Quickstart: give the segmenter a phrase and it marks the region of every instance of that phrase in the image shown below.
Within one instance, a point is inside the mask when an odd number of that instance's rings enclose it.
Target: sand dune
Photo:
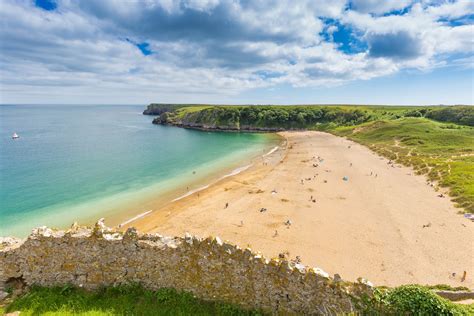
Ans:
[[[129,224],[141,230],[170,235],[181,235],[187,232],[201,236],[219,236],[245,247],[249,246],[269,257],[276,257],[279,253],[288,252],[290,258],[300,257],[304,264],[319,267],[331,274],[338,273],[345,279],[354,280],[361,275],[376,284],[393,286],[406,283],[463,285],[474,287],[474,224],[459,215],[448,198],[440,198],[423,176],[415,176],[410,168],[389,165],[387,160],[378,156],[365,147],[339,137],[319,132],[283,132],[287,142],[278,150],[256,162],[252,168],[238,175],[225,179],[201,192],[161,207],[155,206],[157,210]],[[461,283],[462,272],[467,270],[467,279]],[[284,225],[289,219],[292,225]]]

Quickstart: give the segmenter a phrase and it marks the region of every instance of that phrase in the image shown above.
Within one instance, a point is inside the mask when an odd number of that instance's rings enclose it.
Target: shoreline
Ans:
[[[130,224],[161,210],[161,209],[188,197],[193,196],[219,182],[245,171],[253,166],[263,155],[260,148],[260,153],[255,152],[247,156],[242,156],[231,161],[222,164],[214,170],[206,175],[197,179],[193,179],[189,177],[187,182],[166,190],[154,196],[154,190],[150,190],[150,194],[144,198],[135,199],[134,201],[126,201],[127,207],[120,210],[113,210],[103,216],[107,225],[120,229],[132,226]],[[268,141],[268,143],[263,147],[264,153],[268,153],[268,151],[280,146],[285,139],[280,136],[272,133],[273,139]],[[87,221],[86,224],[92,224],[96,222],[99,217],[94,217]],[[150,189],[150,187],[145,188]]]
[[[42,226],[56,227],[62,229],[66,229],[76,222],[80,225],[93,225],[100,218],[105,218],[105,223],[112,227],[122,226],[146,215],[158,206],[166,205],[178,198],[182,198],[191,191],[202,189],[203,183],[208,185],[234,173],[236,169],[246,166],[249,162],[267,152],[277,144],[281,144],[281,138],[274,135],[262,136],[261,140],[250,147],[227,152],[222,156],[214,156],[211,160],[192,167],[183,166],[181,173],[168,179],[158,179],[154,182],[140,186],[129,186],[127,190],[116,192],[102,192],[99,196],[80,201],[76,203],[65,201],[59,204],[38,209],[37,214],[27,217],[22,221],[15,222],[4,230],[0,228],[0,236],[14,236],[20,238],[26,238],[35,227]]]
[[[212,180],[208,183],[177,197],[165,203],[164,207],[169,204],[179,201],[198,193],[203,191],[215,185],[224,180],[229,178],[240,174],[250,169],[256,165],[256,160],[266,157],[281,149],[281,144],[287,140],[282,138],[279,145],[274,147],[264,154],[256,156],[251,159],[252,162],[248,165],[240,166],[221,176],[216,179]],[[117,225],[117,228],[121,228],[133,226],[130,224],[154,212],[159,212],[161,208],[153,210],[149,210],[132,217]]]
[[[242,246],[258,250],[268,257],[277,257],[282,253],[289,258],[301,257],[304,264],[318,266],[331,273],[340,273],[347,281],[363,277],[377,284],[392,286],[410,283],[429,284],[448,284],[454,286],[474,286],[471,254],[463,248],[474,244],[474,231],[471,222],[458,215],[458,211],[448,199],[439,198],[433,188],[426,184],[426,177],[416,175],[410,167],[389,165],[389,160],[374,153],[369,148],[344,138],[321,132],[304,131],[278,133],[286,139],[286,146],[270,153],[245,171],[219,181],[202,190],[161,207],[128,225],[136,227],[139,231],[169,235],[182,235],[186,232],[203,237],[216,236]],[[460,276],[467,269],[468,279],[461,283]]]
[[[252,166],[254,164],[250,164],[242,167],[239,167],[235,169],[229,173],[224,175],[208,184],[205,185],[194,190],[192,190],[187,193],[172,200],[171,202],[179,201],[180,200],[195,193],[197,193],[206,189],[218,182],[224,179],[238,174],[246,170]]]

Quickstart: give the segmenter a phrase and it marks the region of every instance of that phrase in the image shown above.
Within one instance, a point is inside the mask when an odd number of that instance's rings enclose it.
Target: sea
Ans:
[[[245,169],[257,159],[276,146],[280,140],[276,135],[269,134],[201,131],[152,124],[152,116],[141,115],[145,105],[0,105],[0,236],[26,237],[34,227],[43,226],[65,228],[76,222],[80,224],[91,224],[100,218],[105,218],[107,223],[116,225],[155,210],[159,206],[187,195],[223,177],[237,173]],[[12,133],[17,133],[19,138],[13,140]]]

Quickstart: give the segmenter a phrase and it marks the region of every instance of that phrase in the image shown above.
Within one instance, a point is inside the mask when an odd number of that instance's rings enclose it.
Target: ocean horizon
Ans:
[[[63,107],[59,105],[0,105],[0,201],[0,236],[11,235],[25,237],[34,227],[45,226],[64,228],[76,221],[82,224],[89,224],[102,217],[115,223],[120,219],[125,220],[149,211],[150,202],[165,201],[178,198],[235,169],[247,165],[254,158],[272,148],[278,141],[276,135],[244,133],[205,132],[151,124],[153,117],[142,115],[144,105],[123,105],[117,106],[88,104]],[[19,139],[12,139],[13,133],[18,133]]]

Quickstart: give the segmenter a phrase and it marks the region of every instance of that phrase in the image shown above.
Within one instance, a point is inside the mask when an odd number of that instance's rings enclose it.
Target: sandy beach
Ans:
[[[448,198],[441,198],[423,176],[416,176],[410,168],[392,165],[362,145],[326,133],[308,132],[280,132],[287,140],[279,149],[256,161],[253,166],[239,174],[224,179],[198,192],[176,201],[153,207],[154,211],[127,224],[143,232],[158,232],[164,235],[182,235],[186,232],[203,237],[215,236],[263,253],[266,257],[276,257],[281,253],[287,253],[289,258],[299,257],[303,264],[320,268],[331,274],[339,273],[342,278],[351,281],[363,276],[375,284],[392,286],[409,283],[434,284],[474,287],[474,224],[460,215]],[[468,272],[466,280],[461,281],[464,271]]]

